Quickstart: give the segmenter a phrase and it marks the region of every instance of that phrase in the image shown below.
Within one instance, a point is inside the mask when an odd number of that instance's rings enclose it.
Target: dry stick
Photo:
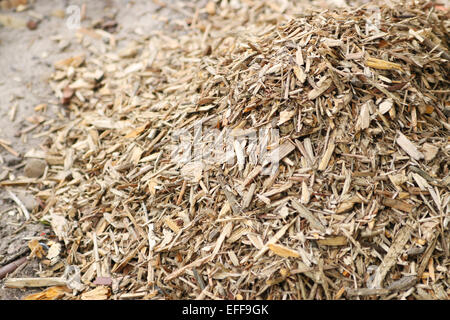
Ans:
[[[364,288],[361,288],[357,289],[347,289],[347,295],[350,296],[368,296],[377,295],[377,296],[381,295],[385,295],[389,293],[390,291],[387,289],[380,289]]]
[[[217,176],[219,182],[226,197],[232,209],[234,214],[238,214],[242,212],[242,208],[241,207],[237,201],[235,197],[226,187],[223,177],[220,175]]]
[[[153,233],[153,225],[150,225],[147,208],[144,202],[141,202],[142,208],[143,208],[146,225],[148,226],[148,241],[149,247],[147,260],[148,260],[147,284],[147,285],[151,285],[150,284],[154,285],[154,269],[152,265],[153,261],[153,244],[150,234]]]
[[[16,195],[9,190],[7,190],[12,199],[21,209],[25,216],[26,220],[28,220],[30,219],[30,215],[28,211],[24,205],[18,198]]]
[[[198,259],[195,261],[189,264],[184,266],[173,272],[167,276],[166,275],[165,281],[169,281],[179,276],[185,272],[188,269],[199,266],[211,259],[213,255],[212,254],[205,257]]]
[[[101,277],[102,276],[101,267],[98,249],[97,238],[96,233],[92,231],[93,249],[94,254],[95,268],[97,277]]]
[[[12,148],[8,145],[6,141],[0,140],[0,146],[1,146],[9,152],[16,157],[18,157],[21,155],[18,153]]]
[[[348,239],[350,240],[357,250],[359,252],[366,258],[369,258],[367,254],[363,251],[360,245],[352,236],[347,230],[343,229],[342,230],[342,231],[347,238]]]
[[[201,258],[181,268],[167,276],[165,280],[168,281],[180,275],[186,271],[187,269],[200,266],[200,265],[209,260],[211,260],[216,256],[219,251],[222,244],[225,239],[230,233],[232,229],[232,224],[230,221],[224,228],[216,243],[216,245],[213,251],[213,253],[203,258]]]
[[[310,224],[312,228],[316,229],[322,232],[325,232],[325,227],[308,209],[295,199],[291,199],[291,203],[294,208],[299,214],[302,218],[306,219]]]
[[[140,234],[142,238],[147,239],[147,234],[136,221],[136,220],[132,214],[131,213],[126,203],[123,203],[123,207],[126,212],[127,217],[129,218],[137,230]]]
[[[25,179],[11,181],[9,180],[0,182],[0,186],[16,186],[20,185],[37,184],[43,182],[39,180],[34,178],[23,178]]]
[[[144,247],[147,242],[147,238],[146,240],[142,241],[136,248],[132,250],[132,252],[125,257],[120,263],[116,263],[112,269],[111,272],[120,272],[128,263],[137,253],[138,251]]]
[[[374,277],[373,281],[370,287],[372,289],[381,288],[383,281],[386,276],[388,272],[396,263],[397,259],[404,247],[409,238],[413,228],[407,224],[406,224],[398,233],[396,238],[392,244],[388,252],[384,258],[381,264],[376,271]]]
[[[223,229],[216,243],[216,245],[213,251],[211,259],[212,259],[216,256],[220,249],[226,237],[228,237],[231,232],[233,226],[232,222],[228,222]]]
[[[12,288],[37,287],[56,286],[65,286],[67,283],[66,279],[54,277],[50,277],[48,278],[11,278],[6,280],[5,283],[5,287]]]
[[[13,278],[23,270],[28,264],[29,260],[28,259],[25,261],[26,262],[22,264],[15,270],[8,275],[11,278]]]
[[[183,183],[179,196],[177,200],[176,205],[179,206],[181,204],[184,194],[186,190],[187,182],[188,181],[184,180]]]
[[[21,265],[27,261],[27,257],[23,257],[10,263],[0,268],[0,279],[2,279],[8,274],[9,274],[15,270]]]
[[[256,166],[248,175],[245,179],[243,183],[242,184],[244,187],[248,185],[254,178],[260,174],[262,170],[262,166]]]
[[[268,249],[269,251],[269,244],[273,244],[277,242],[285,233],[288,229],[297,219],[297,217],[295,217],[290,223],[282,227],[269,241],[265,244],[263,248],[261,248],[259,252],[255,255],[254,259],[256,260],[260,258]]]
[[[413,286],[417,283],[417,277],[413,275],[414,276],[405,276],[400,279],[395,281],[388,286],[387,289],[394,291],[407,290]]]
[[[424,254],[423,258],[419,267],[417,271],[417,276],[419,279],[423,276],[422,275],[427,267],[432,254],[434,250],[437,243],[438,236],[439,235],[435,234],[433,241],[429,246]]]
[[[322,286],[326,296],[327,300],[330,300],[331,298],[331,294],[330,294],[327,280],[328,280],[324,272],[323,258],[320,258],[319,263],[319,273],[322,280]]]

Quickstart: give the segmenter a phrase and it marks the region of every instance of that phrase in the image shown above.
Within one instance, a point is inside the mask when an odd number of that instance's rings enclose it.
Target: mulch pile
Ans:
[[[39,135],[48,137],[47,150],[33,150],[27,156],[46,158],[48,169],[35,185],[36,195],[46,204],[32,215],[51,224],[58,239],[47,265],[71,265],[77,274],[68,283],[73,292],[63,292],[66,299],[141,299],[448,299],[450,183],[449,104],[449,12],[441,5],[421,1],[323,11],[293,10],[291,3],[284,6],[233,2],[210,3],[172,31],[158,31],[118,48],[114,36],[103,30],[90,30],[100,37],[98,46],[88,45],[90,56],[80,55],[56,63],[51,85],[70,118]],[[93,34],[81,33],[80,42]]]

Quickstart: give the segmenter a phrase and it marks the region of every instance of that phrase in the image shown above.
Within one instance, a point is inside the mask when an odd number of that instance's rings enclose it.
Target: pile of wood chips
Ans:
[[[314,11],[296,10],[291,3],[221,1],[210,3],[175,28],[144,35],[120,48],[114,36],[103,30],[92,30],[101,46],[88,46],[89,53],[58,62],[50,84],[67,110],[70,118],[40,135],[48,137],[48,150],[31,152],[28,156],[44,157],[50,168],[33,188],[45,205],[33,216],[50,223],[63,247],[49,265],[60,263],[78,268],[80,277],[77,289],[63,296],[71,299],[119,298],[170,299],[449,299],[449,231],[450,194],[449,13],[445,7],[431,2],[411,1],[345,9]]]

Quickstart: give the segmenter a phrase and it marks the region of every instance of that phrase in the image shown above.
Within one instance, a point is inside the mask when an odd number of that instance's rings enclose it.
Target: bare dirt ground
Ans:
[[[159,6],[157,1],[146,1],[106,0],[102,1],[56,0],[17,1],[7,0],[0,0],[0,155],[0,180],[8,179],[12,175],[16,177],[25,175],[25,167],[30,159],[25,156],[31,149],[39,150],[45,139],[38,133],[49,129],[52,123],[67,116],[62,105],[55,97],[47,81],[54,69],[54,62],[85,51],[81,45],[73,40],[76,36],[76,29],[70,28],[71,16],[79,8],[81,15],[80,27],[91,27],[97,23],[102,24],[117,37],[118,45],[131,39],[135,33],[145,34],[162,27],[181,14],[166,6]],[[16,202],[12,200],[11,192],[16,196],[29,212],[33,212],[39,204],[29,191],[32,186],[13,186],[8,188],[0,187],[0,267],[27,254],[27,244],[30,239],[42,239],[50,235],[50,228],[32,218],[27,220]],[[19,268],[12,274],[16,277],[27,277],[38,276],[42,271],[42,267],[36,262],[29,261]],[[4,289],[0,279],[0,299],[20,299],[25,295],[37,290]],[[66,12],[71,5],[76,10]],[[39,22],[33,31],[33,22]],[[27,5],[17,7],[21,2]]]

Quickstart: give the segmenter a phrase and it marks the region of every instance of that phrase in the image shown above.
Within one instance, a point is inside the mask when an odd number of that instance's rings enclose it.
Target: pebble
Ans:
[[[27,27],[29,30],[33,30],[37,29],[38,23],[37,21],[33,20],[29,20],[27,23]]]
[[[35,207],[37,207],[38,203],[33,195],[28,192],[20,190],[16,193],[17,196],[24,205],[28,211],[32,212]]]
[[[37,178],[41,177],[45,170],[46,166],[46,161],[45,161],[41,159],[29,159],[24,169],[24,173],[26,177],[33,178]]]

